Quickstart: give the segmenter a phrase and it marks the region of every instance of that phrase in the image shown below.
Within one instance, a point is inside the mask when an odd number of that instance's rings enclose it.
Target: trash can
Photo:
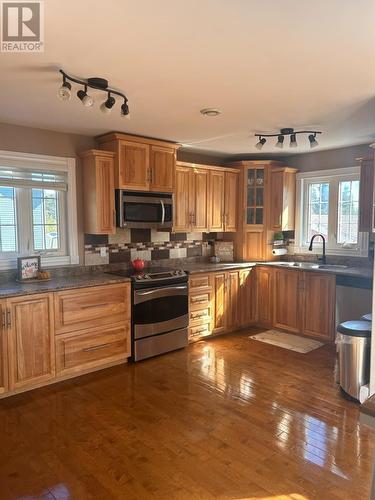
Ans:
[[[371,329],[371,323],[367,321],[356,320],[342,323],[338,326],[337,331],[336,341],[338,349],[339,365],[339,382],[342,389],[348,394],[359,401],[361,400],[360,393],[361,387],[367,385],[369,381],[370,355]]]

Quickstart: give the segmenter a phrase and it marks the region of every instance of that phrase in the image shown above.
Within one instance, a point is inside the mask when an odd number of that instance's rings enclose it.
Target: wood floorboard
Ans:
[[[0,401],[0,500],[41,498],[49,500],[124,499],[223,499],[364,500],[368,498],[375,446],[375,431],[359,423],[358,405],[343,398],[334,380],[335,354],[333,346],[326,346],[304,355],[248,339],[254,329],[195,343],[186,349],[139,363],[120,366],[8,398]]]

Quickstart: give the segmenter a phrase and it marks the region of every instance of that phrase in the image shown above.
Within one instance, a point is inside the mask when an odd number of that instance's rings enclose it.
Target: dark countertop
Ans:
[[[43,282],[24,284],[16,282],[17,281],[0,282],[0,298],[12,297],[13,296],[33,294],[63,290],[112,284],[119,283],[130,282],[129,278],[102,273],[98,273],[96,274],[86,274],[75,276],[58,277],[53,278],[49,281]]]
[[[183,270],[191,274],[198,273],[213,272],[226,270],[246,268],[253,267],[257,264],[253,261],[251,262],[233,262],[229,263],[225,262],[216,264],[203,262],[201,263],[192,263],[181,266]]]

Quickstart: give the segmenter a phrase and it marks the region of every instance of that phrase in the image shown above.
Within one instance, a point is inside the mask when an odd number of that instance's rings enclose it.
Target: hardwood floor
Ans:
[[[75,499],[241,499],[248,498],[299,499],[368,499],[371,471],[375,441],[375,431],[359,424],[359,406],[342,398],[333,378],[334,347],[327,346],[303,355],[248,339],[251,330],[196,343],[183,350],[133,365],[116,367],[0,401],[0,500],[20,498]]]

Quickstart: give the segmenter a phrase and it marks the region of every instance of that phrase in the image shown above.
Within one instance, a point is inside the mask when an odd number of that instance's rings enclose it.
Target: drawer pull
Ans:
[[[193,303],[206,303],[208,299],[196,299],[192,298],[191,301]]]
[[[207,332],[209,330],[206,328],[201,328],[203,329],[196,330],[193,332],[192,333],[193,335],[197,335],[201,333]]]
[[[86,348],[83,349],[84,352],[89,352],[99,350],[106,347],[110,345],[110,343],[106,343],[102,344]]]
[[[200,313],[202,314],[198,314],[192,315],[192,319],[197,319],[205,317],[207,317],[209,316],[205,313]]]
[[[108,303],[101,303],[99,304],[94,304],[82,306],[81,309],[86,309],[98,307],[104,307],[108,306]]]

